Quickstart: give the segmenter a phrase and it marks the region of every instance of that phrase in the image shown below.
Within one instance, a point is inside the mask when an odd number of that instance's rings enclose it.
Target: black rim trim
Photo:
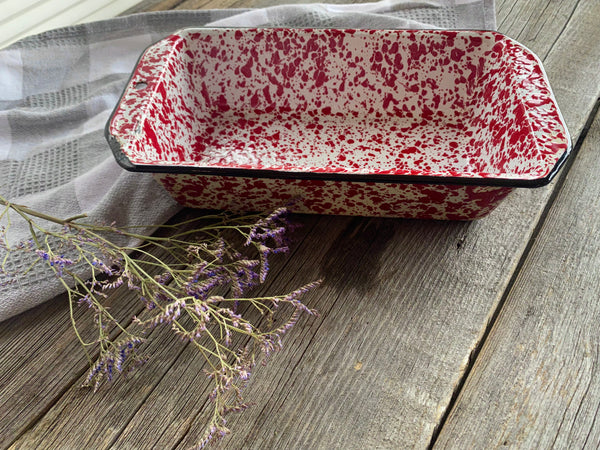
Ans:
[[[141,53],[127,82],[105,126],[104,133],[107,141],[117,163],[126,170],[133,172],[175,174],[185,174],[234,177],[275,179],[286,179],[361,182],[409,184],[467,185],[508,187],[517,188],[534,188],[546,186],[550,183],[565,164],[571,153],[572,147],[571,137],[563,121],[564,132],[567,138],[567,148],[546,176],[534,179],[514,179],[478,177],[469,178],[465,177],[453,177],[435,176],[339,173],[301,172],[279,170],[249,169],[156,165],[137,165],[131,162],[124,152],[117,138],[110,133],[110,125],[124,97],[128,87],[134,76],[139,63],[149,48],[163,40],[161,39],[145,48]],[[504,34],[491,30],[463,30],[470,31],[490,32],[510,38]]]

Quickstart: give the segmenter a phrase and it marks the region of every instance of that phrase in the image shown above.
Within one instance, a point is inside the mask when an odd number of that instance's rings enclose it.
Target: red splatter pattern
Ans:
[[[109,132],[119,143],[120,151],[139,170],[162,171],[209,170],[216,175],[156,174],[158,178],[182,205],[237,210],[266,209],[294,199],[297,211],[305,212],[447,219],[473,219],[489,213],[512,188],[493,184],[545,180],[570,149],[570,140],[539,59],[512,39],[490,31],[289,29],[187,29],[156,44],[145,52],[109,124]],[[252,177],[219,176],[219,170],[252,170]],[[377,176],[378,182],[358,182],[352,177]],[[302,174],[316,174],[325,180],[304,180]],[[420,176],[439,183],[419,183]],[[418,183],[401,182],[404,176]],[[268,179],[259,175],[268,170]]]

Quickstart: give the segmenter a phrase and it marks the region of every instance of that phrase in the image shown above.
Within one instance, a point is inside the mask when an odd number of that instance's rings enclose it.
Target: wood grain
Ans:
[[[499,29],[529,48],[535,48],[536,53],[541,59],[545,59],[548,53],[557,40],[575,10],[576,1],[549,2],[545,0],[533,0],[526,2],[516,2],[512,0],[499,0],[497,4],[497,21]]]
[[[236,0],[186,0],[175,8],[180,10],[201,9],[212,9],[227,8],[231,8],[235,1]]]
[[[88,361],[74,333],[69,315],[68,298],[64,295],[2,323],[0,332],[0,448],[7,446],[29,428],[31,423],[37,420],[71,387],[76,387],[79,392],[90,392],[79,388],[89,367]],[[112,292],[106,300],[106,304],[115,318],[126,324],[130,321],[132,316],[140,313],[144,308],[124,286]],[[96,326],[93,322],[93,316],[84,308],[75,308],[74,314],[78,329],[84,340],[89,341],[93,340]],[[183,212],[173,218],[172,222],[183,220],[187,215]],[[155,250],[156,256],[162,253]],[[168,230],[159,233],[164,235]]]
[[[591,448],[600,446],[600,430],[597,424],[600,401],[600,338],[597,331],[600,318],[600,238],[600,188],[597,175],[600,168],[600,117],[597,117],[557,198],[522,270],[457,402],[438,440],[438,447],[454,448],[459,443],[485,448],[507,445],[523,448]]]
[[[600,430],[597,424],[600,401],[600,385],[598,371],[600,340],[598,333],[600,286],[600,240],[597,235],[600,230],[600,186],[598,175],[600,168],[600,117],[596,118],[552,207],[491,333],[439,438],[436,446],[453,448],[459,443],[481,448],[508,446],[524,448],[580,448],[597,447],[600,443]],[[596,2],[582,2],[572,21],[575,25],[564,33],[579,38],[578,51],[557,44],[552,51],[559,58],[562,75],[560,85],[571,90],[585,88],[574,81],[575,65],[584,73],[577,75],[597,87],[599,83],[600,35],[596,18],[600,12],[600,5]],[[583,54],[590,64],[582,63]]]
[[[185,0],[144,0],[133,7],[124,12],[126,14],[130,14],[144,12],[159,11],[163,11],[175,8]]]
[[[62,394],[88,370],[88,362],[75,335],[69,317],[67,296],[62,296],[2,323],[0,335],[0,449],[10,444],[46,412]],[[130,301],[131,297],[122,290],[107,300],[107,306],[111,307],[115,317],[126,322],[128,318],[140,311],[140,306]],[[89,340],[93,327],[91,315],[85,315],[83,309],[77,309],[76,315],[83,337]]]
[[[285,386],[284,390],[273,395],[269,385],[261,385],[259,404],[264,405],[262,411],[235,418],[235,427],[243,427],[245,433],[234,434],[228,442],[228,448],[284,448],[379,447],[388,448],[425,447],[450,397],[497,304],[497,295],[503,291],[507,276],[517,264],[517,257],[523,249],[521,239],[534,231],[524,226],[536,222],[532,213],[544,202],[534,197],[547,192],[519,192],[503,210],[479,223],[452,232],[447,228],[428,229],[414,224],[401,228],[385,247],[376,288],[362,298],[350,288],[344,291],[320,328],[300,356],[276,368],[275,379]],[[590,36],[591,28],[582,26],[582,22],[598,22],[589,2],[579,5],[570,22],[565,21],[572,14],[564,14],[565,22],[560,26],[547,21],[546,39],[557,42],[545,61],[550,78],[558,80],[556,92],[571,131],[577,136],[586,119],[579,109],[589,112],[598,95],[598,73],[590,69],[599,59],[585,50],[592,44],[585,42],[584,36]],[[366,259],[352,264],[364,270],[373,261]],[[565,57],[576,58],[569,70],[565,70]],[[359,361],[362,367],[358,372],[354,368]],[[561,33],[559,40],[550,32]],[[357,323],[350,328],[352,316]],[[287,374],[291,366],[296,373]],[[584,70],[577,74],[576,66]],[[416,248],[407,244],[416,242]]]

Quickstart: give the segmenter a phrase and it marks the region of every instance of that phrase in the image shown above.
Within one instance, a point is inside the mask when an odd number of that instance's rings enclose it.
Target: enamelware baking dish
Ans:
[[[237,211],[270,209],[292,202],[294,211],[314,213],[468,220],[487,215],[513,188],[544,186],[554,177],[570,152],[570,139],[539,59],[522,45],[499,33],[488,31],[201,28],[183,30],[146,49],[106,127],[107,138],[118,162],[127,170],[152,172],[178,202],[186,206]]]

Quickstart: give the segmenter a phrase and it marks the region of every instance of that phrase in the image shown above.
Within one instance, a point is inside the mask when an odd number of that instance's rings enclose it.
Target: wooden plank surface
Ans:
[[[478,349],[514,275],[551,197],[555,184],[547,188],[515,191],[489,218],[469,223],[356,218],[297,216],[305,224],[293,255],[275,266],[275,275],[266,287],[272,293],[280,293],[317,278],[325,279],[323,286],[306,297],[310,307],[319,309],[321,317],[302,320],[285,340],[285,349],[265,367],[259,369],[247,390],[247,398],[257,406],[228,419],[233,433],[222,443],[225,448],[422,448],[428,446],[472,363],[471,358]],[[201,374],[201,360],[189,347],[160,347],[171,342],[167,339],[150,344],[159,351],[154,360],[129,380],[118,379],[113,386],[96,394],[79,389],[81,366],[68,377],[41,395],[42,408],[33,414],[0,427],[13,433],[4,444],[19,448],[187,448],[198,440],[206,423],[208,386]],[[593,30],[581,24],[594,21],[595,0],[572,2],[507,0],[499,4],[499,25],[508,35],[524,37],[531,49],[541,54],[572,135],[577,139],[598,95],[598,71],[593,71]],[[5,379],[11,378],[10,396],[1,395],[6,409],[19,392],[44,383],[49,373],[34,371],[54,349],[54,339],[27,346],[31,375],[22,381],[12,367],[19,363],[0,352],[0,367],[6,367]],[[8,322],[11,332],[0,333],[0,348],[12,349],[35,330],[37,309]],[[68,333],[58,307],[47,319],[47,329]],[[62,347],[53,354],[58,363],[74,350]],[[518,10],[529,10],[529,20],[518,21]]]
[[[191,366],[192,375],[190,383],[183,383],[179,375],[168,387],[168,404],[178,407],[179,400],[189,394],[188,388],[196,393],[191,399],[205,402],[208,396],[199,394],[206,383],[202,370],[202,357],[195,359],[197,351],[193,345],[184,345],[179,338],[169,333],[160,333],[158,328],[148,337],[150,342],[144,352],[153,358],[130,378],[126,379],[120,377],[111,385],[94,393],[80,387],[85,378],[85,372],[67,388],[61,397],[55,401],[44,416],[13,445],[17,448],[26,448],[33,446],[46,449],[55,448],[108,448],[117,439],[133,415],[145,412],[149,413],[162,424],[152,433],[143,430],[135,436],[129,448],[150,448],[146,445],[150,439],[158,439],[163,433],[163,427],[175,425],[170,421],[163,423],[171,416],[163,414],[170,411],[163,404],[149,410],[147,397],[156,389],[156,385],[165,377],[181,369],[177,365],[184,367]],[[303,235],[309,232],[316,217],[307,217],[303,225],[294,236],[297,244],[303,240]],[[190,409],[186,399],[183,403],[186,416],[195,414],[195,410]],[[274,264],[274,273],[278,271],[277,264]],[[201,382],[200,387],[193,386]],[[121,444],[116,448],[124,448]]]
[[[600,380],[598,366],[600,359],[600,336],[597,331],[600,318],[600,185],[600,117],[596,113],[596,118],[552,207],[493,329],[438,440],[439,447],[454,448],[459,443],[481,448],[508,446],[524,448],[597,448],[600,444],[600,428],[598,421],[600,398]],[[600,62],[600,3],[587,2],[572,19],[579,25],[577,29],[569,30],[581,44],[575,53],[568,47],[552,49],[563,59],[556,67],[562,67],[564,87],[574,91],[587,87],[568,83],[568,77],[579,71],[590,79],[590,85],[598,85]]]
[[[475,448],[491,448],[502,446],[525,448],[597,448],[600,444],[600,428],[598,424],[598,411],[600,403],[600,337],[597,330],[600,317],[600,238],[600,185],[597,174],[600,169],[600,118],[597,117],[570,173],[556,200],[524,266],[447,422],[443,428],[436,447],[455,448],[459,444]]]
[[[68,298],[64,295],[2,323],[0,333],[0,448],[7,446],[16,439],[37,420],[72,386],[82,386],[82,378],[89,368],[88,361],[73,331],[69,315]],[[112,315],[126,325],[134,316],[144,309],[126,287],[114,291],[106,300],[106,306],[110,308]],[[95,328],[90,314],[83,308],[76,308],[74,314],[83,339],[89,342],[94,338]],[[173,217],[173,221],[183,220],[185,212]]]
[[[5,322],[0,327],[0,408],[0,448],[6,448],[46,412],[88,369],[88,362],[79,342],[73,332],[69,317],[67,300],[64,295]],[[116,304],[110,298],[106,305],[112,306],[116,317],[125,320],[140,309],[135,303],[126,301],[127,297],[122,290]],[[88,338],[93,329],[90,316],[81,321],[83,335]],[[77,310],[77,319],[85,317],[84,310]]]

